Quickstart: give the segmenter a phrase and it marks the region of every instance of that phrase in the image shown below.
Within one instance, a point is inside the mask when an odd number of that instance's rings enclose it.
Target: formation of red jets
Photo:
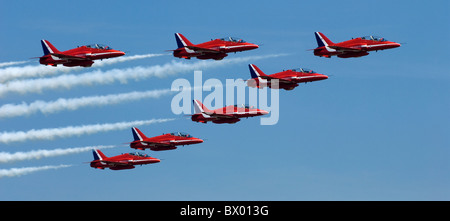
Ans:
[[[61,65],[69,67],[79,66],[84,67],[91,67],[95,60],[122,56],[126,53],[100,44],[87,45],[64,51],[59,51],[48,40],[41,40],[44,55],[38,60],[41,64],[54,66]],[[174,57],[189,59],[193,58],[221,60],[226,57],[228,53],[245,51],[260,48],[257,44],[249,43],[240,38],[230,37],[221,38],[198,44],[191,43],[186,37],[179,33],[175,33],[175,37],[178,48],[172,51]],[[348,58],[366,56],[369,52],[400,47],[399,43],[389,41],[382,37],[372,36],[360,37],[337,43],[333,42],[320,32],[315,32],[318,47],[314,49],[314,56],[330,58],[334,56],[341,58]],[[292,90],[302,83],[328,79],[327,75],[317,73],[307,68],[288,69],[274,74],[266,74],[254,64],[249,64],[251,79],[247,80],[247,85],[251,87],[260,88],[268,87],[274,89]],[[191,115],[191,121],[203,123],[211,122],[217,124],[233,124],[244,118],[266,115],[267,111],[244,105],[232,105],[210,111],[200,100],[193,100],[195,114]],[[131,148],[142,150],[149,149],[153,151],[173,150],[180,146],[202,143],[203,140],[186,133],[179,132],[169,133],[152,137],[148,137],[137,128],[133,127],[132,132],[134,140],[129,143]],[[137,165],[151,164],[160,162],[160,159],[154,158],[142,153],[127,153],[107,158],[99,149],[93,149],[94,160],[89,165],[94,168],[103,169],[107,168],[114,170],[133,169]]]

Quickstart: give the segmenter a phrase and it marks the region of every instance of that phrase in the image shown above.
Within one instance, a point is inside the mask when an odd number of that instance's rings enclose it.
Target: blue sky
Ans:
[[[230,1],[214,3],[207,1],[186,2],[120,1],[79,1],[70,5],[58,1],[36,2],[1,1],[0,26],[4,32],[0,37],[0,63],[14,61],[31,61],[17,66],[37,65],[39,61],[28,59],[43,55],[39,40],[47,39],[62,51],[84,44],[102,43],[127,52],[127,56],[164,53],[176,48],[174,33],[181,32],[194,44],[225,36],[239,36],[252,43],[263,44],[259,49],[230,55],[221,62],[251,56],[285,54],[287,55],[250,61],[269,74],[289,68],[306,67],[330,76],[328,80],[299,85],[294,91],[280,91],[280,119],[276,125],[261,126],[257,118],[246,119],[234,125],[198,124],[172,113],[170,106],[172,95],[168,95],[111,105],[89,107],[46,114],[38,113],[20,117],[0,118],[0,131],[7,132],[165,118],[176,118],[169,122],[138,126],[148,136],[155,136],[166,132],[181,131],[206,139],[204,143],[161,152],[144,151],[154,157],[164,160],[160,163],[123,171],[95,170],[85,163],[93,159],[90,151],[68,155],[0,164],[1,169],[67,164],[71,167],[41,171],[20,176],[0,178],[0,199],[5,200],[449,200],[450,116],[448,56],[449,22],[449,1],[319,1]],[[169,88],[174,79],[183,78],[193,82],[193,71],[182,71],[171,75],[103,84],[75,86],[69,89],[60,88],[22,94],[11,92],[0,97],[0,105],[30,103],[40,99],[45,101]],[[366,57],[347,59],[315,57],[309,49],[316,48],[315,31],[320,31],[333,41],[338,42],[365,35],[378,35],[403,44],[400,48],[372,53]],[[132,140],[131,130],[127,129],[45,140],[29,140],[20,142],[0,143],[1,152],[9,152],[105,145],[121,145]],[[162,65],[174,61],[192,64],[199,60],[182,60],[166,55],[41,77],[48,78],[66,75],[79,75],[97,70],[106,72],[111,70]],[[249,79],[248,62],[236,62],[231,64],[203,69],[203,78],[232,79]],[[103,150],[107,156],[133,151],[128,146]]]

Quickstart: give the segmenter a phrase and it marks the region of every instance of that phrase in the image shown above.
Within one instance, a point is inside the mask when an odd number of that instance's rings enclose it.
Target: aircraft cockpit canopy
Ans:
[[[170,133],[170,135],[184,137],[191,138],[192,136],[186,133],[182,132],[172,132],[174,133]]]
[[[133,153],[128,153],[131,155],[142,157],[150,157],[148,155],[143,153],[137,152]]]
[[[98,49],[107,50],[111,50],[112,48],[108,46],[101,44],[89,44],[91,45],[86,45],[86,47],[91,48]]]
[[[290,69],[295,72],[312,73],[317,73],[312,70],[307,68],[297,68],[295,69]]]
[[[371,40],[383,42],[383,41],[387,41],[388,40],[382,37],[374,36],[363,36],[365,37],[361,37],[361,39],[366,40]]]
[[[245,41],[243,39],[235,37],[224,37],[226,38],[222,38],[219,40],[233,42],[241,43],[245,43]]]

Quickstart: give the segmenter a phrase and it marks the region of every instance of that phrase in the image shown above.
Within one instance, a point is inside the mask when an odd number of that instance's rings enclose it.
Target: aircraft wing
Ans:
[[[170,141],[156,142],[140,141],[141,143],[145,143],[149,145],[150,146],[168,147],[173,146],[170,143]]]
[[[152,147],[174,147],[175,144],[176,146],[176,142],[177,143],[188,141],[191,141],[189,140],[166,140],[168,141],[155,142],[151,142],[141,141],[141,143],[145,143]]]
[[[99,162],[103,162],[109,164],[107,165],[118,166],[125,166],[129,165],[129,162],[127,161],[108,161],[102,160]]]
[[[223,53],[219,50],[207,48],[204,48],[195,46],[186,46],[186,48],[193,50],[196,52],[203,53]]]
[[[190,140],[171,140],[168,142],[173,143],[177,143],[181,142],[192,141]]]
[[[359,47],[350,47],[334,46],[328,46],[328,47],[339,51],[352,52],[359,52],[363,50]]]
[[[229,119],[236,118],[233,115],[229,114],[219,114],[215,113],[201,112],[208,115],[212,117],[225,119]]]
[[[51,53],[52,56],[55,56],[61,59],[68,60],[79,60],[81,61],[92,60],[85,57],[80,56],[76,56],[61,54],[55,53]]]
[[[267,76],[259,76],[260,78],[268,80],[275,80],[273,79],[279,80],[279,83],[283,83],[287,84],[294,83],[289,79],[291,78],[278,78]]]

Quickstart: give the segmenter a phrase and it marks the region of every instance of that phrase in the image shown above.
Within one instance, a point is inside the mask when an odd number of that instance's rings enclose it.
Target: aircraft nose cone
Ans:
[[[201,143],[205,142],[201,139],[198,138],[193,141],[196,141],[197,143]]]
[[[249,44],[249,48],[251,49],[255,49],[259,48],[259,45],[255,44]]]
[[[389,47],[390,48],[396,48],[401,46],[401,44],[399,43],[394,42],[390,42]]]
[[[111,50],[110,53],[113,57],[119,57],[125,55],[125,52],[117,50]]]
[[[269,112],[264,110],[260,110],[258,111],[262,114],[260,115],[265,115],[269,114]]]

